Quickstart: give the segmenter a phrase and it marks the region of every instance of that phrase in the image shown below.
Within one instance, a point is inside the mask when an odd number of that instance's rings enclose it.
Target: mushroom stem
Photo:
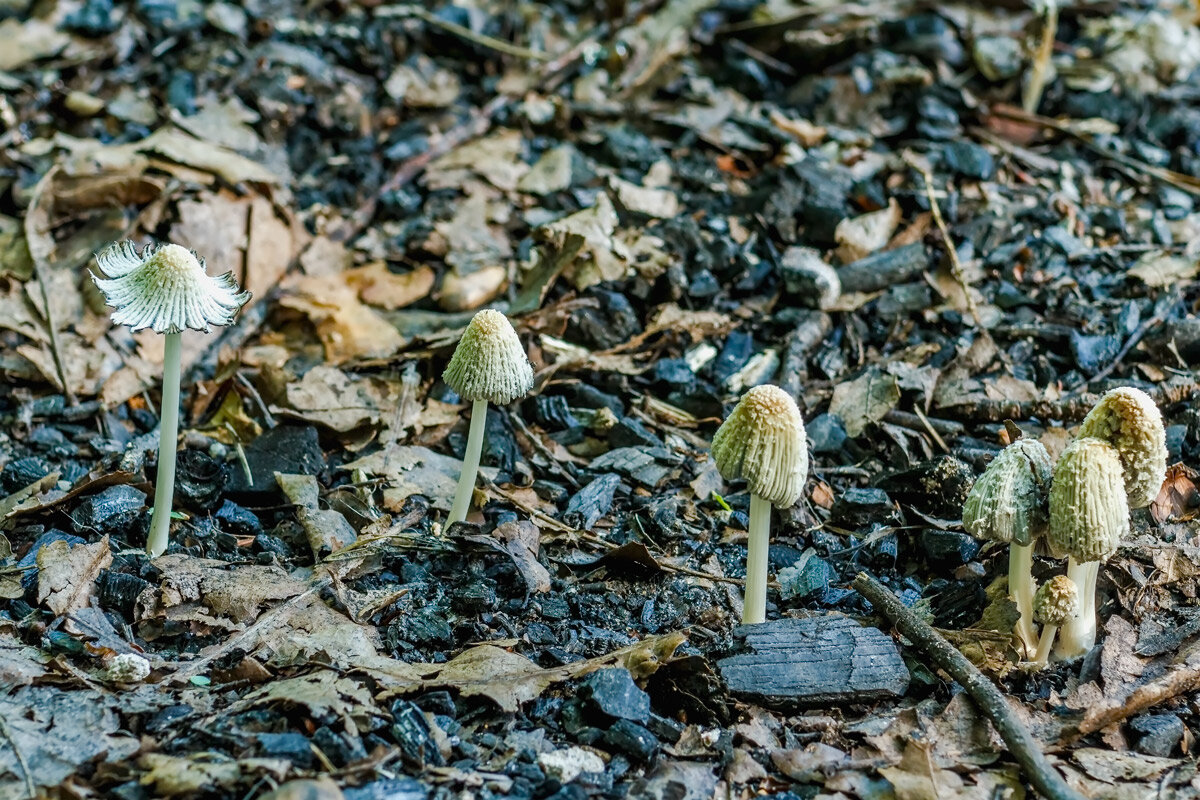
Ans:
[[[1032,544],[1020,545],[1014,542],[1010,546],[1009,571],[1008,579],[1009,591],[1017,606],[1020,616],[1014,630],[1024,647],[1026,658],[1040,646],[1033,622],[1033,607],[1034,589],[1032,575],[1033,549]]]
[[[488,401],[483,399],[473,401],[471,420],[461,473],[452,506],[446,521],[446,526],[465,520],[474,489],[481,455],[488,407]]]
[[[1032,663],[1038,668],[1043,668],[1047,665],[1051,651],[1059,626],[1047,624],[1043,626],[1040,639],[1032,659]]]
[[[756,494],[751,493],[750,515],[746,579],[742,624],[756,624],[765,622],[766,595],[768,568],[769,535],[772,503]]]
[[[1080,589],[1080,612],[1077,617],[1067,622],[1059,631],[1057,648],[1053,651],[1057,661],[1066,661],[1081,657],[1090,651],[1095,644],[1096,637],[1095,588],[1099,565],[1098,561],[1080,563],[1072,556],[1068,561],[1066,574]]]
[[[158,461],[154,505],[147,545],[147,552],[152,558],[162,555],[168,546],[176,468],[181,372],[181,331],[166,333],[164,343],[164,372],[160,416]]]

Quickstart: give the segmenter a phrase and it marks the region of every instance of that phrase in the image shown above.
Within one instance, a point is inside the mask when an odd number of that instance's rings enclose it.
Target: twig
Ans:
[[[977,328],[984,329],[978,309],[966,280],[964,271],[955,246],[937,200],[933,185],[933,175],[925,168],[914,163],[911,165],[919,170],[922,175],[927,198],[933,218],[940,233],[951,265],[952,275],[963,292],[965,304]]]
[[[15,738],[12,734],[3,715],[0,713],[0,733],[9,743],[13,750],[16,759],[21,769],[28,798],[36,798],[36,788],[33,782],[33,777],[23,752]]]
[[[1022,105],[1025,111],[1031,113],[1035,112],[1040,104],[1043,92],[1049,73],[1054,44],[1057,33],[1059,12],[1057,0],[1041,0],[1034,5],[1041,5],[1043,20],[1040,40],[1033,59],[1033,63],[1022,98]]]
[[[1125,357],[1130,351],[1149,331],[1153,327],[1165,321],[1166,311],[1159,311],[1140,325],[1128,338],[1108,365],[1090,377],[1086,378],[1065,393],[1071,396],[1092,382],[1101,380],[1109,376],[1122,362]]]
[[[582,486],[565,464],[560,464],[558,460],[545,444],[532,432],[518,413],[509,413],[509,419],[522,435],[528,439],[532,447],[543,457],[547,459],[549,468],[569,483],[574,489],[579,490]]]
[[[1130,692],[1124,699],[1087,711],[1078,724],[1064,729],[1059,739],[1060,743],[1067,744],[1138,714],[1175,697],[1200,690],[1200,665],[1190,665],[1178,668]]]
[[[441,18],[424,8],[411,4],[381,7],[374,12],[377,18],[394,17],[416,17],[426,23],[440,28],[475,44],[512,56],[542,61],[547,61],[551,57],[546,53],[525,48],[488,35],[476,33],[465,27]]]
[[[1064,397],[1061,401],[998,401],[982,400],[960,405],[948,406],[938,410],[942,415],[975,422],[1002,422],[1006,419],[1017,421],[1038,418],[1043,420],[1074,421],[1082,420],[1101,397],[1093,392]],[[1146,391],[1160,407],[1171,405],[1189,400],[1200,391],[1200,381],[1190,380],[1174,385],[1148,387]]]
[[[1003,693],[961,653],[909,609],[890,591],[866,573],[859,573],[852,585],[865,598],[906,637],[965,689],[982,712],[986,715],[1033,786],[1049,800],[1084,800],[1081,794],[1072,789],[1048,761],[1039,744],[1016,716]]]

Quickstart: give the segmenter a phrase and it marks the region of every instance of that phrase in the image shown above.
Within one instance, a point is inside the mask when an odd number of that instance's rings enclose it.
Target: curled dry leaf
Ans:
[[[1150,513],[1155,522],[1160,524],[1169,520],[1187,521],[1195,518],[1200,504],[1200,490],[1197,486],[1197,479],[1200,478],[1200,473],[1180,462],[1168,467],[1165,480],[1159,494],[1151,504]]]
[[[72,547],[65,541],[56,541],[42,547],[36,557],[38,568],[38,602],[43,603],[56,614],[61,615],[87,607],[95,590],[95,582],[101,571],[112,565],[112,556],[109,546],[109,540],[107,536],[93,544],[82,544]]]

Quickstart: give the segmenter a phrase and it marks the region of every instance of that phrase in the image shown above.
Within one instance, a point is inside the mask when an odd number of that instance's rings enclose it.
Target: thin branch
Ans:
[[[1059,739],[1060,743],[1067,744],[1130,718],[1175,697],[1200,690],[1200,665],[1191,665],[1178,668],[1133,690],[1125,698],[1087,711],[1081,721],[1076,725],[1065,729]]]
[[[374,15],[379,18],[392,17],[416,17],[427,23],[480,46],[520,58],[542,61],[549,60],[550,56],[545,52],[528,49],[488,35],[476,33],[465,27],[441,18],[424,8],[413,4],[405,4],[394,6],[377,8]]]
[[[966,306],[977,328],[984,329],[978,309],[965,277],[965,272],[958,256],[956,247],[953,241],[937,200],[933,185],[933,176],[928,170],[914,163],[913,166],[919,170],[923,178],[927,198],[933,218],[940,233],[950,262],[952,274],[955,280],[959,285],[963,293]]]
[[[1003,693],[959,651],[908,608],[889,590],[866,573],[859,573],[852,585],[865,598],[906,637],[927,656],[964,688],[982,712],[986,715],[1033,786],[1049,800],[1083,800],[1083,796],[1071,788],[1046,758],[1039,744],[1016,716]]]

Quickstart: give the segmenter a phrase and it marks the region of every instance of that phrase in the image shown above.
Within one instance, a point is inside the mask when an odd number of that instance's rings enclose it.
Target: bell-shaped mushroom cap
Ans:
[[[721,475],[729,481],[744,476],[751,492],[781,508],[793,506],[801,497],[808,470],[807,440],[801,416],[793,398],[779,387],[762,384],[747,391],[713,437],[711,452]]]
[[[1158,496],[1165,479],[1167,455],[1164,424],[1159,410],[1151,397],[1141,390],[1131,387],[1122,387],[1107,392],[1085,418],[1078,436],[1102,439],[1112,445],[1118,452],[1124,471],[1124,479],[1128,504],[1131,509],[1146,507]]]
[[[1115,448],[1100,439],[1084,438],[1076,440],[1064,450],[1055,468],[1049,498],[1050,523],[1047,538],[1051,551],[1058,557],[1070,556],[1080,562],[1103,561],[1114,553],[1119,543],[1129,532],[1129,512],[1120,460]]]
[[[1058,575],[1043,583],[1038,589],[1033,600],[1033,613],[1036,622],[1047,625],[1061,626],[1078,616],[1080,612],[1079,590],[1075,582],[1065,575]]]
[[[149,327],[159,333],[176,333],[186,328],[208,332],[210,325],[228,325],[251,296],[249,292],[240,292],[232,273],[214,277],[206,273],[204,263],[194,252],[175,244],[146,247],[139,256],[133,242],[126,241],[112,245],[96,255],[96,262],[104,277],[92,275],[93,280],[105,296],[106,303],[116,309],[111,316],[114,323],[126,325],[135,331]]]
[[[506,316],[498,311],[486,309],[475,314],[462,336],[450,361],[443,374],[444,382],[463,398],[472,401],[485,400],[494,404],[503,405],[528,393],[533,385],[532,367],[516,333]]]
[[[1050,455],[1039,441],[1019,438],[996,456],[973,486],[964,504],[962,518],[965,529],[976,538],[1027,545],[1044,533],[1048,518],[1047,501],[1052,472]]]

